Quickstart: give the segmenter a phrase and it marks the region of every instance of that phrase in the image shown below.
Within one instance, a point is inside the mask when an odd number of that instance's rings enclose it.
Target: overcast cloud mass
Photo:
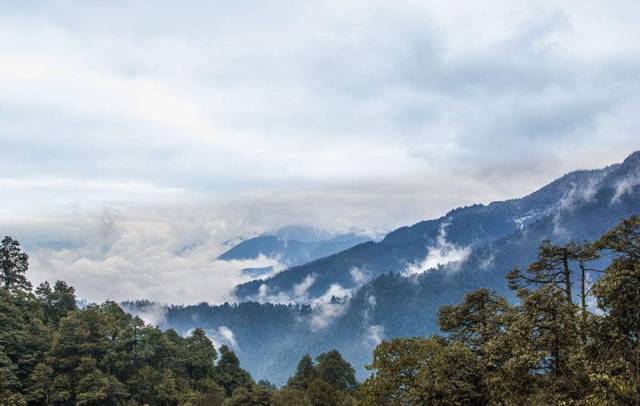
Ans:
[[[640,145],[640,2],[533,1],[523,2],[340,1],[298,2],[241,0],[229,2],[138,1],[134,2],[0,2],[0,232],[16,236],[31,253],[32,281],[64,279],[76,286],[79,296],[92,300],[146,298],[178,303],[227,301],[229,288],[242,280],[237,269],[248,265],[215,262],[227,239],[298,222],[332,230],[386,230],[443,214],[451,207],[521,196],[573,169],[598,167],[620,161]],[[271,264],[264,258],[248,266]]]

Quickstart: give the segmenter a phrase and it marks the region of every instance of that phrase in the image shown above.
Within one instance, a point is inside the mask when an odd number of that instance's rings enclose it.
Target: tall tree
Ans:
[[[35,293],[43,308],[45,317],[47,323],[53,326],[57,326],[61,318],[65,316],[71,311],[77,310],[75,291],[73,287],[69,286],[63,281],[56,281],[52,290],[49,283],[45,281],[36,288]]]
[[[635,216],[624,221],[600,238],[596,243],[596,247],[612,255],[612,263],[608,266],[603,275],[595,284],[593,289],[599,306],[604,312],[602,320],[603,327],[607,334],[607,341],[600,344],[599,354],[605,354],[604,359],[618,359],[618,364],[622,369],[610,371],[614,376],[622,371],[623,378],[629,387],[628,392],[634,392],[633,398],[634,402],[640,402],[640,307],[637,302],[640,295],[640,216]]]
[[[355,372],[353,368],[342,356],[336,349],[321,354],[316,357],[317,364],[315,367],[315,372],[318,377],[340,391],[353,391],[357,386],[357,382],[355,376]]]
[[[519,290],[521,304],[517,308],[517,314],[508,325],[504,333],[497,336],[485,346],[485,362],[490,368],[487,380],[487,388],[492,402],[498,402],[501,398],[508,404],[526,400],[535,404],[555,404],[570,403],[582,397],[588,388],[588,383],[584,354],[579,336],[580,329],[575,315],[576,307],[568,303],[565,292],[553,285],[546,284],[533,291]]]
[[[217,357],[217,353],[211,341],[206,334],[201,328],[196,328],[184,341],[184,345],[182,353],[183,361],[187,372],[190,378],[195,380],[199,380],[212,377],[215,369],[215,361]]]
[[[19,242],[6,235],[0,244],[0,281],[4,287],[12,291],[29,291],[32,287],[31,283],[27,280],[25,274],[28,269],[28,256],[21,248]]]
[[[47,406],[53,404],[54,398],[54,384],[55,372],[52,367],[45,362],[40,362],[34,369],[29,379],[29,385],[27,391],[27,399],[31,402]]]
[[[249,373],[240,367],[240,361],[235,353],[227,346],[223,345],[220,349],[220,359],[216,368],[216,375],[218,382],[224,389],[227,395],[231,395],[236,388],[250,388],[254,383]]]
[[[515,289],[531,286],[554,285],[564,292],[566,299],[569,304],[574,304],[573,295],[574,272],[571,266],[571,262],[577,260],[580,253],[580,251],[575,243],[569,243],[562,246],[554,245],[548,240],[544,240],[539,248],[537,260],[528,267],[526,275],[517,269],[512,270],[507,276],[511,286]]]
[[[498,296],[495,292],[491,292],[485,289],[480,289],[467,294],[460,305],[446,305],[440,308],[438,315],[438,322],[442,331],[449,334],[450,339],[461,342],[473,351],[481,355],[484,347],[489,341],[504,332],[508,323],[513,317],[514,308],[502,297]]]
[[[308,388],[308,386],[311,381],[315,376],[313,361],[309,354],[305,354],[298,363],[295,374],[288,380],[287,387],[304,391]]]
[[[11,403],[19,404],[20,401],[23,401],[22,397],[19,392],[21,387],[20,382],[16,374],[17,368],[8,356],[4,353],[4,349],[0,344],[0,404],[13,404]]]
[[[483,404],[482,375],[483,367],[479,358],[470,350],[458,342],[448,343],[443,339],[435,338],[426,339],[420,338],[399,338],[386,342],[382,342],[375,350],[372,364],[366,368],[374,370],[374,374],[362,384],[360,390],[362,405],[383,405],[398,406],[419,404],[430,405],[472,405]]]
[[[341,398],[340,393],[331,385],[322,379],[316,378],[310,382],[307,392],[307,396],[312,406],[330,406],[339,405]]]
[[[240,363],[235,353],[227,346],[225,345],[220,347],[220,359],[218,362],[216,369],[216,375],[219,383],[225,390],[228,395],[232,395],[236,388],[248,388],[252,387],[254,383],[249,373],[240,367]]]

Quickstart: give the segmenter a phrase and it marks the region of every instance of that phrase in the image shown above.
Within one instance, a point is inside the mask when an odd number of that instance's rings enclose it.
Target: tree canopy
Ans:
[[[267,381],[255,382],[230,346],[216,347],[205,330],[197,327],[184,336],[147,325],[112,301],[78,308],[74,288],[61,281],[41,283],[34,291],[26,278],[28,258],[17,241],[5,236],[0,247],[0,405],[300,405],[305,406],[362,405],[640,405],[640,216],[628,218],[594,242],[557,246],[543,241],[538,257],[524,273],[515,270],[507,278],[517,300],[512,302],[484,288],[468,293],[460,304],[442,306],[438,314],[441,335],[426,337],[399,337],[379,343],[373,353],[369,377],[359,385],[352,365],[335,349],[316,355],[305,354],[285,386],[278,389]],[[593,260],[611,259],[603,269],[593,269]]]

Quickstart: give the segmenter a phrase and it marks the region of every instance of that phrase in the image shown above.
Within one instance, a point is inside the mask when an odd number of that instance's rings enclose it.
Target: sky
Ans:
[[[146,298],[174,303],[231,301],[230,288],[243,280],[237,269],[274,262],[264,257],[249,264],[215,261],[227,240],[292,224],[306,224],[337,232],[360,229],[372,235],[441,215],[454,207],[522,196],[571,170],[601,167],[619,161],[640,147],[640,24],[640,4],[636,1],[343,1],[235,1],[140,1],[134,2],[0,1],[0,232],[18,238],[31,256],[31,281],[65,279],[76,287],[79,296],[92,300]]]

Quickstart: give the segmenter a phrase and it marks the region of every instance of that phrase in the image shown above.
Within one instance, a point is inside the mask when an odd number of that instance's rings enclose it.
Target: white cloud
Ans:
[[[174,246],[186,241],[217,246],[223,239],[298,222],[337,230],[355,228],[385,230],[440,215],[453,207],[523,195],[574,168],[603,166],[620,160],[638,145],[640,94],[640,27],[634,18],[640,11],[638,2],[615,0],[607,4],[540,0],[523,4],[502,2],[342,1],[288,3],[243,1],[230,3],[198,2],[186,8],[182,2],[66,2],[0,5],[0,136],[3,154],[0,164],[1,229],[40,249],[32,252],[35,278],[70,277],[81,295],[92,298],[122,295],[187,301],[222,300],[235,276],[233,264],[212,263],[211,253],[203,248],[174,256]],[[105,207],[134,231],[101,237],[87,224]],[[465,253],[445,245],[434,251],[425,267]],[[182,227],[198,235],[166,236]],[[139,249],[111,248],[121,239]],[[103,292],[103,286],[117,280],[117,290]],[[166,293],[176,285],[180,293]]]
[[[207,335],[213,343],[215,347],[219,348],[223,345],[226,345],[230,347],[235,350],[240,349],[235,338],[235,335],[231,329],[226,326],[221,326],[214,330],[207,330]]]
[[[126,312],[138,317],[144,321],[146,325],[151,325],[161,327],[165,327],[167,319],[168,309],[167,305],[153,302],[151,303],[146,303],[141,306],[136,306],[128,303],[120,304]]]
[[[278,291],[276,295],[270,294],[270,290],[267,284],[261,284],[258,289],[258,295],[251,299],[261,303],[297,304],[309,304],[314,300],[308,296],[308,291],[315,282],[317,278],[317,274],[309,274],[301,281],[293,286],[289,292],[285,291]]]
[[[308,289],[315,283],[317,276],[314,274],[310,274],[305,277],[303,281],[293,287],[293,293],[295,298],[301,298],[305,297]]]
[[[234,300],[230,292],[237,284],[250,280],[242,274],[241,269],[252,267],[275,266],[277,261],[263,256],[254,260],[240,261],[221,261],[216,259],[222,250],[218,237],[225,234],[225,225],[197,220],[193,221],[169,222],[159,220],[134,222],[119,218],[118,214],[108,213],[81,224],[62,226],[49,235],[60,240],[51,242],[38,238],[36,242],[26,241],[31,245],[29,277],[36,283],[46,280],[62,279],[75,286],[78,296],[94,301],[138,299],[145,298],[166,303],[197,303],[204,300],[214,303]]]
[[[310,322],[311,330],[317,330],[325,328],[331,324],[336,319],[342,315],[348,308],[352,292],[352,289],[348,289],[344,288],[338,284],[332,284],[322,296],[311,300],[312,312]]]
[[[445,266],[450,270],[457,270],[460,265],[467,259],[471,252],[471,246],[460,247],[446,240],[446,228],[449,224],[445,222],[440,225],[438,236],[436,238],[436,245],[427,247],[427,252],[426,256],[423,260],[408,266],[403,274],[408,275],[418,274],[423,272]]]
[[[371,275],[365,272],[364,272],[357,267],[352,267],[354,268],[350,269],[350,274],[352,278],[354,284],[359,287],[363,285],[370,280]]]
[[[614,196],[611,202],[613,203],[618,202],[621,197],[625,194],[629,193],[636,187],[640,186],[640,173],[635,173],[621,180],[616,184],[616,188]]]
[[[369,346],[374,347],[381,343],[384,338],[384,327],[380,325],[369,325],[365,337],[366,342]]]

